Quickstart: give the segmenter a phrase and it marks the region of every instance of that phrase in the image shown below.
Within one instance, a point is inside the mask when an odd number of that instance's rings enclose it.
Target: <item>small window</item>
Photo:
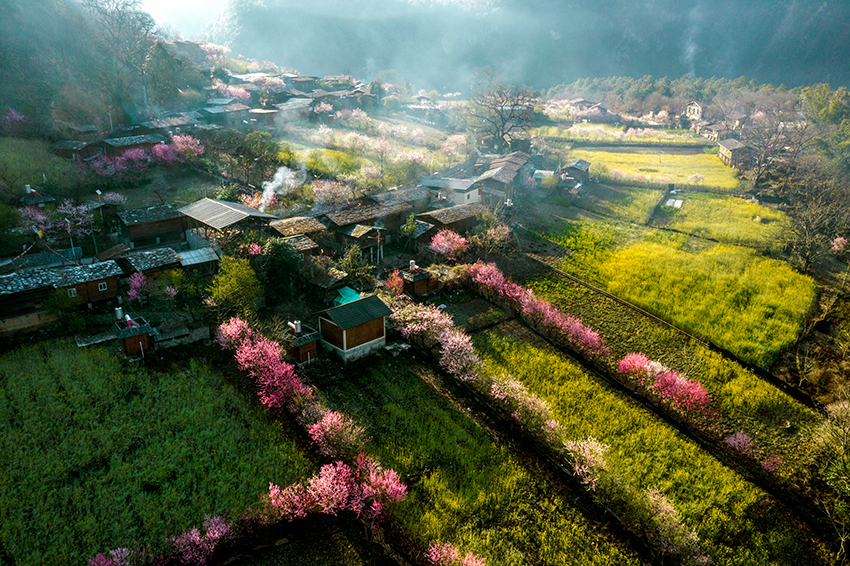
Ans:
[[[106,282],[100,282],[98,285],[98,291],[102,292],[107,290],[107,286],[108,286]]]
[[[70,288],[72,289],[68,289],[68,293],[69,297],[77,297],[77,290],[74,288]]]

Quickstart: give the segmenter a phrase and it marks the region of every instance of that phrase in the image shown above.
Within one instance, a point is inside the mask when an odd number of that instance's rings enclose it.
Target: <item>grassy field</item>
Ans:
[[[46,182],[47,193],[51,194],[51,189],[68,190],[76,181],[76,173],[77,167],[73,161],[60,158],[52,153],[47,142],[42,140],[1,137],[0,142],[0,181],[7,183],[12,189],[23,191],[23,184],[30,184],[34,187],[41,187]]]
[[[119,547],[135,548],[143,544],[156,548],[173,536],[202,523],[206,515],[228,515],[235,518],[258,503],[269,482],[284,486],[312,474],[313,468],[288,431],[272,421],[254,401],[236,390],[213,368],[192,364],[189,370],[166,373],[146,370],[143,366],[123,366],[107,349],[81,349],[69,341],[53,341],[17,349],[0,358],[0,469],[0,535],[6,551],[18,565],[81,564],[96,553]]]
[[[815,301],[816,287],[811,278],[798,274],[785,263],[765,258],[749,249],[700,241],[685,236],[648,230],[641,232],[620,232],[616,223],[582,223],[568,224],[566,230],[547,236],[553,241],[573,250],[573,254],[562,262],[561,269],[602,287],[611,293],[641,306],[733,352],[743,359],[768,369],[781,351],[795,340]]]
[[[698,136],[694,136],[683,130],[669,130],[646,128],[629,128],[625,130],[621,127],[606,124],[584,123],[578,123],[567,128],[559,127],[541,127],[530,130],[531,136],[539,136],[549,140],[599,143],[600,144],[628,144],[699,146],[706,145],[708,140]]]
[[[681,209],[663,206],[658,219],[668,227],[698,236],[716,239],[724,243],[749,245],[767,248],[779,241],[788,226],[787,216],[781,211],[736,197],[704,193],[696,193],[690,192],[675,197],[684,201]]]
[[[570,152],[571,159],[584,159],[592,164],[590,170],[591,176],[624,184],[636,183],[640,185],[665,186],[670,183],[701,187],[722,191],[733,191],[738,187],[737,170],[725,166],[716,156],[703,153],[693,154],[681,154],[663,153],[663,149],[644,152],[628,151],[616,152],[610,151],[574,150]]]
[[[597,214],[640,224],[647,224],[656,206],[664,194],[663,190],[612,186],[595,183],[586,183],[582,187],[577,199],[560,196],[550,197],[549,202],[562,206],[575,206]]]
[[[530,390],[550,403],[554,414],[563,426],[566,438],[582,439],[591,436],[610,446],[606,459],[613,473],[637,489],[657,488],[671,499],[687,526],[696,530],[704,550],[716,565],[735,564],[778,564],[827,563],[823,549],[810,542],[806,527],[775,500],[725,467],[643,409],[600,383],[546,345],[533,345],[526,337],[522,339],[493,330],[475,336],[475,343],[491,374],[508,373],[516,377]]]
[[[424,543],[434,540],[453,543],[464,552],[471,551],[492,565],[638,564],[639,560],[586,520],[571,504],[571,497],[560,492],[514,458],[506,446],[494,442],[474,423],[426,385],[415,372],[423,370],[409,360],[384,357],[383,362],[373,358],[369,364],[352,369],[344,377],[318,385],[333,408],[343,410],[365,424],[371,439],[370,453],[377,455],[384,465],[396,470],[409,485],[409,494],[394,512],[413,536]]]

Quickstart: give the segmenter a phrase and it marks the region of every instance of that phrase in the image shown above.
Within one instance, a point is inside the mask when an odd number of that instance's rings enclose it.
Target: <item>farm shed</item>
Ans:
[[[561,181],[562,181],[569,177],[580,183],[587,183],[589,179],[589,171],[591,163],[581,159],[578,159],[573,161],[569,162],[558,168],[557,173]]]
[[[271,220],[277,220],[275,216],[262,212],[248,206],[238,203],[215,199],[205,198],[178,209],[179,212],[189,218],[189,228],[203,230],[203,239],[218,238],[227,238],[239,232],[253,228],[262,229],[266,227]]]
[[[410,269],[402,271],[403,287],[404,292],[414,297],[423,295],[435,291],[439,288],[439,282],[430,276],[431,274],[415,265],[414,269]]]
[[[178,254],[180,259],[181,266],[185,269],[190,268],[206,273],[213,273],[217,270],[217,266],[219,261],[219,256],[215,249],[210,247],[206,247],[192,250],[182,251]]]
[[[127,276],[135,272],[140,272],[144,274],[155,278],[167,271],[181,267],[181,258],[173,249],[169,248],[156,249],[128,254],[127,256],[116,260],[122,268]]]
[[[321,342],[324,347],[335,352],[345,361],[357,359],[385,346],[386,342],[385,319],[393,311],[376,296],[370,296],[341,305],[318,313],[321,338]]]
[[[295,326],[293,339],[289,343],[287,349],[287,355],[299,366],[310,363],[318,357],[318,353],[319,331],[297,321],[292,325]]]
[[[139,209],[134,209],[118,212],[126,245],[132,248],[182,242],[185,238],[185,220],[172,205],[162,205]]]

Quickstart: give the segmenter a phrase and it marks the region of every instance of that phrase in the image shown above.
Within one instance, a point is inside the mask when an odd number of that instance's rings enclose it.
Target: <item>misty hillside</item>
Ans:
[[[231,46],[234,52],[260,59],[268,59],[307,74],[350,72],[369,79],[380,70],[395,69],[410,82],[425,87],[468,90],[470,69],[490,65],[508,80],[542,88],[588,76],[626,75],[680,76],[689,72],[697,76],[750,77],[759,82],[790,86],[826,82],[836,85],[850,83],[850,70],[845,63],[850,35],[850,4],[839,0],[827,0],[816,5],[796,1],[754,0],[745,4],[728,0],[700,0],[686,4],[669,0],[648,0],[640,3],[623,0],[602,0],[595,2],[540,0],[455,1],[407,3],[400,0],[319,0],[309,3],[286,0],[231,0],[220,18],[204,30],[202,39]]]

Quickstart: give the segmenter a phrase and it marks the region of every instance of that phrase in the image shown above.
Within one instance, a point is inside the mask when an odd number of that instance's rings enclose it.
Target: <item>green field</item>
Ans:
[[[583,159],[591,163],[590,175],[602,180],[611,181],[627,185],[633,184],[664,187],[671,182],[678,185],[702,187],[714,190],[731,192],[738,187],[737,170],[725,166],[717,156],[703,153],[689,154],[663,153],[663,150],[631,151],[608,151],[574,150],[570,152],[570,159]]]
[[[704,193],[689,192],[672,198],[684,200],[681,209],[664,206],[659,216],[659,222],[666,222],[667,227],[703,237],[712,238],[724,243],[749,245],[766,248],[778,243],[788,226],[788,219],[784,212],[736,197]]]
[[[344,378],[317,384],[333,409],[344,411],[366,425],[371,439],[369,453],[375,454],[384,465],[397,471],[409,487],[409,494],[397,507],[395,513],[411,535],[424,544],[434,540],[453,543],[465,553],[470,551],[483,558],[488,565],[636,564],[640,561],[597,526],[591,524],[570,504],[573,497],[547,482],[512,456],[508,448],[491,440],[483,430],[424,383],[419,375],[427,379],[431,371],[407,360],[384,357],[347,372]]]
[[[574,206],[598,214],[626,221],[642,224],[647,224],[656,206],[664,194],[664,190],[611,186],[595,183],[586,183],[582,187],[577,198],[573,199],[562,196],[551,196],[549,202],[562,206]]]
[[[47,142],[42,140],[1,137],[0,142],[0,181],[5,182],[12,190],[23,192],[23,185],[28,184],[41,189],[47,194],[59,198],[62,194],[55,194],[57,189],[60,193],[69,191],[77,179],[76,173],[77,167],[73,161],[60,158],[52,153]]]
[[[685,130],[668,130],[648,128],[629,128],[625,130],[621,127],[606,124],[588,123],[578,123],[567,128],[559,127],[541,127],[530,130],[529,135],[542,137],[548,140],[598,143],[596,144],[655,145],[661,145],[702,146],[707,144],[707,139],[692,135]]]
[[[312,474],[313,466],[285,428],[271,420],[253,399],[236,390],[215,369],[192,363],[187,371],[157,372],[138,366],[123,366],[112,353],[102,348],[79,349],[69,341],[52,341],[17,349],[0,357],[0,532],[3,547],[18,565],[82,564],[96,553],[120,547],[133,549],[143,545],[158,548],[171,537],[202,524],[206,515],[238,517],[249,509],[257,507],[270,482],[285,486]]]
[[[565,230],[546,237],[574,251],[561,263],[560,268],[599,286],[731,351],[743,359],[764,368],[769,368],[781,351],[796,340],[803,323],[815,303],[816,286],[813,280],[796,272],[783,262],[765,258],[750,249],[699,241],[685,236],[647,230],[622,232],[617,223],[570,223]]]
[[[776,564],[827,563],[823,548],[811,542],[806,527],[775,500],[728,469],[639,406],[615,392],[544,344],[531,344],[527,335],[522,339],[495,330],[476,335],[475,344],[490,374],[508,373],[516,377],[531,391],[549,403],[567,438],[582,439],[591,436],[610,446],[607,458],[610,471],[635,489],[657,488],[671,499],[687,526],[696,530],[704,550],[716,565],[735,564]]]
[[[601,334],[611,352],[613,359],[618,360],[633,352],[642,352],[650,358],[687,374],[689,378],[699,381],[710,395],[720,413],[717,419],[709,422],[708,435],[724,437],[736,431],[746,431],[764,451],[780,456],[783,461],[782,475],[790,479],[804,471],[811,448],[808,431],[821,422],[822,416],[808,409],[734,362],[725,359],[696,341],[607,297],[560,276],[554,275],[525,283],[538,295],[549,301],[563,312],[575,316]],[[786,421],[805,432],[792,436],[787,435]]]

